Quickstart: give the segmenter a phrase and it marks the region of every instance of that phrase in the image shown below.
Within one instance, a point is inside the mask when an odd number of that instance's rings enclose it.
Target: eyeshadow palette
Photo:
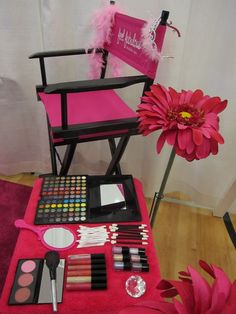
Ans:
[[[110,222],[141,221],[141,216],[132,177],[131,175],[113,176],[102,176],[73,175],[69,176],[56,177],[52,176],[44,177],[41,189],[40,198],[37,205],[34,225],[55,224],[68,224],[89,223]]]
[[[44,224],[77,223],[86,221],[87,205],[87,176],[80,176],[47,177],[44,178],[40,194],[41,198],[38,203],[34,224]]]
[[[47,267],[44,259],[20,259],[18,263],[13,284],[9,298],[8,303],[10,305],[38,304],[43,303],[51,303],[52,301],[51,291],[50,287],[51,285],[48,267]],[[57,290],[57,298],[58,302],[62,302],[63,283],[64,279],[65,261],[64,259],[61,259],[57,269],[57,278],[56,282]]]

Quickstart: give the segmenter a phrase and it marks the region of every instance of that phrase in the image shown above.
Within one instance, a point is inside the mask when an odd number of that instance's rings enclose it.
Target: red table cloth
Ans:
[[[150,226],[146,204],[142,189],[142,184],[136,178],[134,182],[142,217],[142,223],[148,224],[149,233],[150,237],[147,246],[145,246],[150,268],[149,273],[136,273],[129,271],[122,271],[118,272],[113,270],[112,245],[108,243],[101,247],[82,248],[78,249],[75,244],[71,249],[60,251],[60,257],[66,259],[69,254],[88,253],[105,253],[107,268],[107,290],[79,291],[68,291],[64,289],[63,296],[63,302],[58,305],[58,312],[64,314],[78,313],[89,314],[97,313],[112,314],[118,313],[125,307],[147,300],[153,301],[159,298],[156,287],[160,279],[159,267]],[[37,235],[28,230],[22,229],[19,235],[11,262],[0,302],[0,313],[26,313],[24,314],[34,313],[47,314],[52,312],[52,304],[34,305],[8,305],[8,300],[13,282],[18,259],[29,258],[43,258],[48,249],[44,247],[42,243],[38,240]],[[130,297],[125,290],[125,282],[133,274],[139,274],[146,282],[146,291],[144,295],[137,299]],[[41,187],[42,179],[38,179],[35,183],[25,214],[24,220],[28,223],[33,224],[37,203],[39,199],[39,194]],[[75,224],[65,225],[75,232],[79,226]]]

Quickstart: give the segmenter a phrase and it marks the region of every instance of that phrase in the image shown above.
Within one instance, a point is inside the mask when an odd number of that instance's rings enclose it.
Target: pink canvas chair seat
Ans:
[[[119,163],[131,136],[139,134],[138,125],[138,121],[136,112],[118,96],[115,90],[121,88],[127,88],[132,85],[141,83],[143,84],[141,96],[153,83],[156,73],[158,62],[145,53],[142,47],[142,30],[146,25],[145,21],[121,14],[115,13],[113,26],[111,32],[111,40],[108,44],[106,41],[102,47],[95,47],[87,50],[81,49],[41,52],[33,54],[30,58],[39,58],[42,80],[42,84],[36,87],[38,97],[43,103],[47,116],[52,169],[54,175],[58,174],[57,168],[59,163],[57,161],[58,153],[55,147],[63,145],[67,146],[63,161],[59,157],[58,159],[61,163],[60,175],[66,175],[69,169],[75,150],[77,144],[88,141],[95,141],[104,139],[108,140],[112,158],[107,170],[106,174],[110,175],[114,173],[121,174],[121,171]],[[82,81],[67,82],[52,84],[48,84],[47,81],[44,58],[58,57],[71,55],[92,54],[96,55],[100,54],[103,60],[104,67],[101,68],[101,74],[99,79]],[[113,78],[105,78],[109,52],[139,72],[138,75]],[[166,24],[169,12],[163,11],[160,19],[155,31],[155,46],[159,52],[161,51],[166,29]],[[116,138],[120,140],[115,141]]]
[[[88,123],[100,122],[113,120],[131,118],[136,118],[137,114],[119,97],[115,91],[111,90],[103,90],[105,91],[100,91],[77,93],[72,93],[67,95],[68,115],[68,125],[74,125]],[[47,94],[42,91],[39,95],[45,108],[51,127],[61,127],[61,99],[59,94]],[[77,138],[86,139],[97,137],[101,137],[123,133],[124,134],[129,130],[125,129],[124,130],[105,132],[92,133],[87,135],[81,135]],[[53,142],[58,143],[65,141],[63,138],[54,138],[52,132]]]
[[[105,90],[103,91],[98,91],[78,93],[72,93],[67,95],[68,123],[69,125],[85,123],[101,122],[103,121],[121,119],[137,117],[136,112],[131,109],[117,94],[114,90]],[[59,94],[46,94],[42,92],[39,95],[43,103],[49,119],[51,127],[61,127],[61,99]]]

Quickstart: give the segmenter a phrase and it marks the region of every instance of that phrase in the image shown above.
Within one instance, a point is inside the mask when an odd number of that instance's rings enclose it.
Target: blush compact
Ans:
[[[50,291],[50,280],[49,271],[47,267],[44,259],[20,259],[18,262],[14,280],[8,302],[9,305],[39,304],[44,303],[51,303],[52,299]],[[62,302],[63,282],[64,278],[65,260],[61,258],[59,265],[57,269],[57,278],[56,282],[58,298],[58,302]]]

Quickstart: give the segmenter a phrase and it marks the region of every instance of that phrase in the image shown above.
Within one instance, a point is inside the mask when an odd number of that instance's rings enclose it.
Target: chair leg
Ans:
[[[50,155],[51,160],[52,174],[56,176],[57,174],[57,169],[56,154],[55,147],[54,147],[51,135],[51,130],[48,119],[47,117],[48,134],[49,139]]]
[[[114,153],[112,157],[112,159],[106,172],[106,175],[112,175],[115,171],[117,164],[118,166],[121,159],[127,145],[130,138],[130,136],[125,136],[121,138]]]
[[[74,143],[67,145],[66,151],[64,156],[62,164],[59,175],[61,176],[66,175],[67,175],[68,172],[73,158],[77,143]]]
[[[110,138],[109,140],[108,138],[109,144],[109,145],[112,157],[113,157],[114,154],[117,148],[116,145],[115,140],[114,138]],[[115,170],[116,175],[120,175],[122,174],[120,164],[118,163],[117,165],[116,163]]]

